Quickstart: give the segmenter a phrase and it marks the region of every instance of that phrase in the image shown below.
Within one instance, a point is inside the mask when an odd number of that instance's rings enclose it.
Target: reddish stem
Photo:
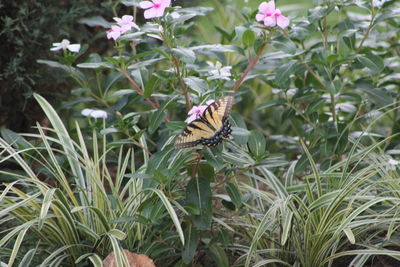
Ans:
[[[243,82],[245,78],[254,67],[255,66],[262,55],[265,48],[268,43],[268,40],[266,40],[262,45],[259,50],[255,58],[251,60],[249,64],[244,72],[240,78],[236,81],[231,90],[234,91],[235,91],[240,87]]]

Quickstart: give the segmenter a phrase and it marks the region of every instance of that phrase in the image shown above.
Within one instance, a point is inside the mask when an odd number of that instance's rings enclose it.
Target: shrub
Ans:
[[[140,209],[139,215],[154,219],[148,229],[151,234],[142,251],[166,266],[192,264],[227,266],[254,263],[258,266],[269,263],[304,266],[331,266],[337,257],[351,255],[349,262],[362,264],[375,255],[399,256],[391,237],[397,221],[397,190],[398,118],[398,26],[397,9],[399,4],[394,1],[323,1],[308,11],[307,17],[296,18],[265,3],[258,9],[247,6],[247,1],[210,1],[216,9],[202,7],[182,8],[174,4],[164,10],[164,5],[145,4],[146,18],[153,17],[151,22],[134,24],[134,18],[141,12],[139,1],[121,1],[120,5],[132,7],[132,17],[120,17],[107,32],[108,39],[114,39],[115,49],[104,55],[93,53],[82,62],[76,62],[77,55],[66,48],[53,60],[42,60],[38,62],[67,72],[75,82],[72,100],[64,103],[62,112],[70,111],[83,122],[80,128],[70,122],[70,132],[79,139],[95,140],[98,136],[114,145],[132,149],[132,157],[143,175],[125,177],[122,183],[136,183],[142,179],[147,188],[165,195],[174,208],[170,213],[177,212],[181,226],[174,220],[158,220],[167,216],[156,207]],[[174,140],[186,125],[187,113],[207,109],[207,101],[227,95],[228,91],[235,95],[235,107],[230,117],[233,127],[233,140],[224,140],[220,146],[177,150],[173,148]],[[219,38],[216,44],[204,43],[201,33],[212,30],[210,22],[220,21],[215,28]],[[76,260],[78,255],[62,254]],[[182,227],[183,237],[175,232]],[[117,244],[124,247],[124,240],[119,240]]]

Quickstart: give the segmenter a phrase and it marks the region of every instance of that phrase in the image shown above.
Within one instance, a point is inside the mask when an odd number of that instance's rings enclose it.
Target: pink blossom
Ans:
[[[133,16],[127,15],[125,15],[121,18],[115,17],[113,18],[117,23],[123,31],[123,33],[127,32],[127,31],[131,30],[132,27],[138,29],[136,30],[140,30],[137,24],[133,22]]]
[[[214,100],[208,100],[206,103],[206,105],[194,106],[192,108],[188,113],[189,117],[185,120],[185,122],[190,123],[196,119],[203,114],[204,110],[211,104],[216,101]]]
[[[108,39],[112,39],[116,40],[120,37],[123,32],[124,34],[124,30],[121,27],[117,26],[112,26],[110,30],[107,31],[107,37]]]
[[[264,2],[260,4],[259,8],[259,12],[256,16],[256,20],[259,21],[263,21],[265,26],[270,27],[274,27],[277,25],[282,29],[288,26],[290,21],[288,18],[282,15],[280,10],[279,9],[275,9],[275,5],[274,1],[269,1],[271,2]]]
[[[140,7],[147,10],[144,11],[144,16],[147,20],[148,19],[159,17],[162,17],[164,13],[165,8],[169,7],[171,2],[171,0],[154,0],[150,1],[144,1],[140,2]]]

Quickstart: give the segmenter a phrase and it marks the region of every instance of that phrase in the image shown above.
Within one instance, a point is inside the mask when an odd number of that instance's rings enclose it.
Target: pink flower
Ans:
[[[154,0],[150,1],[144,1],[140,2],[140,7],[148,10],[145,10],[144,15],[145,18],[148,19],[159,17],[162,17],[164,13],[165,8],[169,7],[171,2],[171,0]]]
[[[290,21],[288,18],[282,15],[279,9],[275,9],[275,5],[274,1],[269,1],[271,2],[264,2],[260,4],[259,8],[259,12],[256,16],[256,20],[259,21],[263,21],[265,26],[269,27],[273,27],[277,25],[282,29],[288,26]]]
[[[208,100],[206,103],[206,105],[197,106],[193,106],[191,110],[188,113],[189,117],[184,121],[187,122],[188,124],[190,123],[196,119],[203,114],[204,110],[211,104],[216,101],[214,100]]]
[[[121,18],[115,17],[113,18],[117,23],[123,31],[123,33],[127,32],[127,31],[131,30],[132,27],[138,29],[136,30],[140,30],[137,24],[133,22],[133,16],[127,15],[125,15]]]
[[[124,31],[121,27],[117,26],[112,26],[110,30],[107,31],[107,37],[108,39],[112,39],[117,40]]]

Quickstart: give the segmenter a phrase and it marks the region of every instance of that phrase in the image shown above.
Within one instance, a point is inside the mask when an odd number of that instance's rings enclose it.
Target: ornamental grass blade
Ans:
[[[147,188],[146,191],[151,191],[157,194],[167,210],[175,226],[182,243],[183,246],[185,244],[185,240],[183,231],[176,213],[171,204],[163,192],[157,189],[151,188]]]

